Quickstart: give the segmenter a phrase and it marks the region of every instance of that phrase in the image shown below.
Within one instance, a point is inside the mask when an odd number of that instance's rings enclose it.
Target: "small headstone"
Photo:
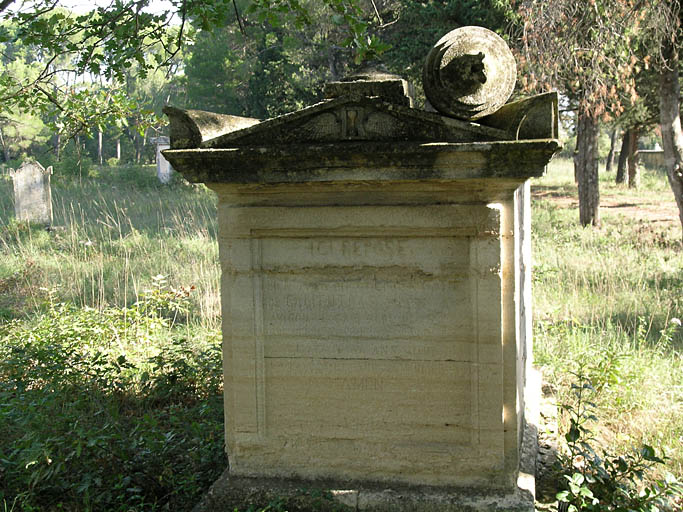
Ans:
[[[160,182],[167,185],[171,179],[173,168],[163,155],[162,151],[170,148],[170,141],[168,137],[162,136],[156,138],[156,152],[157,176]]]
[[[17,219],[48,225],[52,224],[52,209],[50,179],[52,172],[51,166],[46,169],[37,162],[25,162],[17,171],[9,170],[13,179],[15,203],[15,215]]]

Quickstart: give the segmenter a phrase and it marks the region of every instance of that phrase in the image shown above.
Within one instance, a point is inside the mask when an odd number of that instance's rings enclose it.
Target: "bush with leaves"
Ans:
[[[33,511],[70,510],[147,511],[190,508],[224,468],[220,346],[217,332],[197,338],[187,326],[178,325],[179,311],[186,306],[186,296],[167,289],[158,279],[152,294],[143,296],[133,307],[98,310],[56,302],[50,294],[44,312],[37,318],[0,324],[0,452],[0,505],[9,510]]]
[[[594,446],[596,440],[590,428],[591,424],[598,421],[595,412],[597,407],[593,399],[596,389],[583,372],[574,373],[578,381],[572,385],[574,399],[572,403],[564,403],[560,407],[567,417],[569,424],[565,437],[567,450],[559,459],[564,475],[564,489],[557,494],[559,505],[558,509],[569,512],[585,511],[604,512],[671,512],[683,502],[683,486],[669,473],[664,479],[649,478],[652,468],[665,462],[665,456],[657,456],[655,448],[646,444],[623,455],[614,454],[604,449],[599,456]]]

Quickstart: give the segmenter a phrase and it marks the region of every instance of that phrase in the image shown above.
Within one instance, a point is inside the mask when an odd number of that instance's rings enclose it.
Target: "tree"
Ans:
[[[238,23],[242,23],[239,10],[243,3],[236,0],[218,0],[211,2],[198,2],[191,0],[170,0],[171,10],[159,12],[152,10],[152,0],[123,0],[97,7],[85,14],[76,14],[59,7],[59,0],[36,0],[28,4],[4,0],[0,2],[0,13],[12,15],[17,31],[0,30],[0,42],[21,41],[32,48],[41,67],[36,76],[28,81],[8,73],[0,79],[0,112],[20,108],[43,114],[56,111],[61,112],[62,122],[70,132],[89,131],[96,118],[91,113],[122,117],[129,106],[124,95],[93,95],[66,87],[60,78],[69,73],[79,76],[90,74],[102,76],[114,89],[124,83],[127,72],[135,63],[139,77],[144,78],[157,67],[168,67],[187,42],[192,40],[195,26],[206,32],[225,25],[228,16],[237,13]],[[377,55],[387,48],[371,31],[372,23],[360,6],[360,0],[324,0],[318,3],[327,11],[327,16],[344,29],[346,36],[343,44],[354,49],[355,60],[359,62]],[[286,21],[297,28],[313,25],[312,9],[302,0],[252,0],[245,11],[257,20],[276,26]],[[153,54],[154,60],[146,59]]]
[[[46,128],[40,117],[20,109],[14,109],[0,114],[0,148],[2,152],[2,157],[5,162],[19,156],[33,145],[43,143],[48,139]],[[33,61],[30,50],[20,42],[0,45],[0,76],[14,76],[24,80],[31,80],[37,75],[38,70]],[[3,23],[0,28],[9,31],[15,29],[11,24]]]
[[[324,82],[332,78],[332,73],[344,73],[348,61],[352,59],[350,52],[344,50],[345,62],[336,57],[334,65],[330,65],[329,50],[335,47],[340,54],[342,34],[333,22],[323,19],[323,12],[317,13],[315,7],[311,7],[312,15],[321,22],[297,27],[287,19],[273,26],[269,20],[260,21],[254,14],[232,19],[224,26],[211,31],[200,31],[187,50],[182,85],[185,89],[184,103],[187,107],[264,119],[295,110],[319,101]]]
[[[660,44],[659,75],[660,97],[660,124],[662,135],[662,142],[667,170],[667,176],[679,210],[679,216],[683,230],[683,131],[681,127],[680,112],[680,97],[679,68],[683,38],[681,23],[681,9],[680,0],[673,0],[660,6],[653,14],[650,26],[654,35],[653,39]]]
[[[557,87],[567,94],[574,104],[577,115],[577,147],[574,162],[578,184],[580,221],[582,225],[600,226],[598,174],[598,137],[600,120],[621,114],[625,110],[624,97],[634,102],[637,96],[633,76],[637,58],[630,52],[636,33],[637,19],[636,0],[594,0],[583,2],[572,0],[524,0],[518,8],[519,46],[520,59],[531,77],[523,79],[523,85],[528,88]]]
[[[606,165],[605,172],[609,173],[612,169],[614,162],[616,142],[618,133],[618,129],[615,125],[610,132],[610,147],[606,161]]]

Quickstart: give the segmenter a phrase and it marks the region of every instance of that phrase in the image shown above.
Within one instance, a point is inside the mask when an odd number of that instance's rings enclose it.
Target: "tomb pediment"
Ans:
[[[328,100],[305,109],[202,140],[198,147],[218,149],[231,147],[323,143],[351,141],[398,141],[447,142],[467,142],[504,140],[509,138],[508,133],[503,130],[390,103],[378,97],[364,98],[346,96]],[[175,109],[167,109],[166,113],[172,118],[183,114]]]
[[[395,95],[367,96],[368,90],[357,90],[364,84],[354,83],[332,89],[337,96],[298,111],[263,121],[242,117],[166,107],[164,111],[171,121],[171,149],[164,151],[165,157],[187,178],[194,182],[259,183],[316,181],[359,181],[393,179],[468,179],[506,176],[516,180],[542,175],[547,161],[560,145],[557,139],[557,93],[549,93],[506,104],[495,113],[473,122],[410,107],[408,101],[400,102]]]
[[[402,141],[456,143],[487,142],[532,139],[557,139],[557,93],[547,93],[505,105],[499,111],[476,122],[462,120],[432,112],[420,110],[377,96],[346,94],[294,112],[263,121],[250,118],[166,107],[164,111],[171,120],[172,149],[221,149],[237,147],[327,143],[353,141],[398,142]]]

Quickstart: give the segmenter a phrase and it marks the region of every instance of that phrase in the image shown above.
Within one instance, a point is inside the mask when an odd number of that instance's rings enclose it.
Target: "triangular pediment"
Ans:
[[[379,98],[341,97],[325,101],[299,111],[271,119],[203,141],[199,148],[224,148],[250,146],[265,146],[287,144],[303,144],[351,141],[412,141],[435,142],[471,142],[505,140],[510,137],[506,131],[446,117],[441,115],[387,102]]]

